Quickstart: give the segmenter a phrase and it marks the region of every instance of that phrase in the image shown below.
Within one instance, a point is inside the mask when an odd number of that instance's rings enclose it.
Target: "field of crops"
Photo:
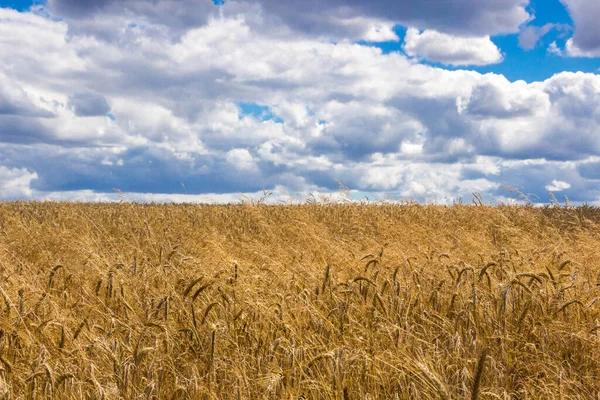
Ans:
[[[449,206],[340,204],[278,205],[245,204],[228,206],[0,202],[0,398],[113,399],[514,399],[538,398],[598,399],[600,388],[600,210],[591,207]]]

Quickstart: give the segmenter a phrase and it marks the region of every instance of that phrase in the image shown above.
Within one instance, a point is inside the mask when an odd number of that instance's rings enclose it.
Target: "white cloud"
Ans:
[[[84,71],[86,67],[85,63],[77,54],[74,48],[70,47],[66,39],[68,27],[66,23],[51,20],[32,13],[21,13],[11,9],[0,8],[0,37],[11,40],[2,44],[19,48],[21,52],[21,57],[39,61],[39,64],[23,64],[14,59],[13,68],[19,69],[21,73],[37,73],[38,77],[32,76],[37,81],[42,80],[45,75],[53,75],[66,72],[74,73]],[[4,59],[5,64],[8,59]]]
[[[371,165],[363,163],[355,165],[352,173],[357,176],[363,187],[376,191],[389,192],[394,192],[405,198],[417,195],[426,199],[447,202],[457,197],[474,192],[480,192],[485,193],[498,188],[500,184],[484,178],[466,179],[463,176],[465,166],[460,164],[434,164],[419,162],[411,162],[404,160],[398,155],[387,155],[378,159],[377,165]]]
[[[418,144],[407,142],[402,142],[401,147],[401,152],[406,155],[411,155],[422,154],[423,149],[423,145],[422,144]]]
[[[503,57],[500,51],[495,44],[491,41],[489,36],[479,37],[465,37],[450,35],[431,30],[426,30],[422,32],[415,28],[409,28],[407,31],[403,48],[407,55],[421,59],[442,63],[448,65],[486,65],[498,63],[502,61]]]
[[[547,50],[548,53],[551,54],[559,56],[562,56],[563,54],[563,50],[559,48],[556,41],[553,41],[549,46]]]
[[[0,165],[0,198],[9,199],[27,199],[31,197],[32,191],[30,186],[32,181],[38,178],[38,174],[29,172],[27,169],[8,168]]]
[[[242,170],[254,169],[256,166],[255,161],[253,157],[247,149],[237,148],[231,150],[227,152],[226,157],[227,161],[231,164],[237,169]]]
[[[553,180],[551,184],[545,186],[546,190],[553,192],[563,191],[568,189],[572,187],[569,183],[557,180]]]
[[[128,28],[129,20],[110,19],[111,14],[94,13],[93,21],[117,28],[108,36],[84,35],[67,20],[55,21],[38,15],[1,11],[18,36],[5,29],[0,44],[0,109],[0,161],[11,184],[0,195],[36,198],[107,198],[115,186],[127,193],[164,193],[155,198],[178,198],[182,180],[192,197],[211,193],[225,197],[237,192],[252,193],[277,187],[290,193],[335,190],[337,178],[354,189],[386,196],[414,196],[416,192],[428,198],[451,199],[479,191],[495,197],[502,183],[522,184],[540,195],[551,180],[569,182],[582,199],[597,199],[594,163],[582,161],[600,154],[600,75],[562,72],[543,82],[511,82],[500,75],[461,70],[451,71],[416,63],[400,53],[384,54],[378,49],[342,41],[335,43],[313,34],[291,35],[281,21],[276,22],[247,4],[247,10],[234,17],[213,17],[173,29],[157,16],[138,15],[142,27]],[[282,121],[243,115],[241,103],[262,105]],[[37,37],[45,43],[40,47],[27,39]],[[445,54],[457,54],[458,41]],[[283,27],[272,35],[266,31],[274,26]],[[474,49],[470,58],[486,58]],[[103,114],[109,105],[113,119]],[[130,19],[137,16],[132,2]],[[73,99],[84,108],[77,112]]]
[[[393,29],[394,25],[390,23],[380,23],[378,24],[372,25],[363,37],[364,40],[374,42],[395,41],[399,41],[399,38]]]

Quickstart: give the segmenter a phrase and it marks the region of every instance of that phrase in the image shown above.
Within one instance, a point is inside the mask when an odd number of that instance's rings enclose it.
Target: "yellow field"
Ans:
[[[229,206],[36,203],[0,203],[0,393],[4,398],[211,399],[426,399],[599,398],[600,384],[600,210],[591,207],[573,208],[503,207],[335,204],[292,206],[239,205]]]

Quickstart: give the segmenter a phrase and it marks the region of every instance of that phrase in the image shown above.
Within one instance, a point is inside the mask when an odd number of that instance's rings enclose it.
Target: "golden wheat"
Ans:
[[[439,206],[412,204],[316,204],[281,206],[250,204],[220,206],[198,205],[35,203],[7,202],[0,205],[0,398],[99,399],[424,399],[598,398],[600,391],[600,210],[593,207],[553,207],[461,205]]]

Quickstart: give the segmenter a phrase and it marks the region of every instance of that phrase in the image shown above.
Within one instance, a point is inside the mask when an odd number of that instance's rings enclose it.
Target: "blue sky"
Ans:
[[[523,80],[530,82],[544,80],[559,72],[568,71],[576,72],[580,71],[594,73],[600,69],[600,62],[599,58],[577,57],[563,57],[556,55],[548,54],[548,46],[553,42],[560,43],[563,47],[566,41],[565,37],[561,37],[561,32],[553,31],[543,37],[533,49],[524,49],[520,47],[518,35],[514,34],[500,35],[491,38],[492,42],[504,52],[504,59],[501,63],[484,66],[471,66],[470,69],[483,73],[490,72],[505,75],[510,81]],[[402,52],[402,40],[381,43],[360,42],[366,45],[380,48],[384,53],[397,52]],[[423,63],[447,69],[464,69],[464,66],[451,66],[423,60]],[[397,25],[394,29],[400,39],[404,37],[407,28]],[[557,18],[562,19],[567,15],[563,8]],[[541,26],[552,20],[545,19]],[[551,3],[555,0],[547,0]],[[552,17],[547,14],[546,18]]]
[[[523,80],[530,82],[544,80],[559,72],[568,71],[576,72],[580,71],[594,73],[600,69],[600,59],[584,57],[563,57],[556,55],[548,54],[548,48],[552,42],[556,42],[559,46],[563,48],[569,36],[566,26],[564,31],[553,29],[541,38],[533,49],[523,49],[519,44],[519,33],[503,34],[491,37],[491,41],[504,53],[504,59],[501,63],[469,68],[482,73],[490,72],[505,75],[510,81]],[[573,22],[564,5],[558,0],[532,0],[527,8],[534,18],[528,26],[542,27],[547,24],[561,24],[573,26]],[[403,40],[406,30],[406,26],[398,25],[393,28],[400,40],[378,43],[364,42],[360,43],[380,48],[384,53],[397,52],[402,52]],[[450,66],[424,60],[424,63],[448,69],[455,69],[464,68],[464,66]]]
[[[28,10],[31,6],[31,5],[35,4],[34,2],[27,0],[3,0],[0,4],[1,7],[11,8],[15,9],[19,11],[24,11]]]
[[[183,0],[175,2],[164,0],[50,0],[44,1],[0,0],[0,189],[0,199],[116,200],[114,187],[142,201],[236,201],[243,194],[258,197],[264,189],[275,192],[271,199],[304,198],[310,193],[335,194],[341,181],[356,198],[395,199],[414,198],[448,203],[480,191],[490,201],[511,201],[506,185],[537,195],[542,202],[550,200],[549,192],[573,201],[600,204],[600,51],[600,4],[595,0],[451,0],[435,3],[417,0],[330,0],[315,7],[309,2],[269,0]]]

